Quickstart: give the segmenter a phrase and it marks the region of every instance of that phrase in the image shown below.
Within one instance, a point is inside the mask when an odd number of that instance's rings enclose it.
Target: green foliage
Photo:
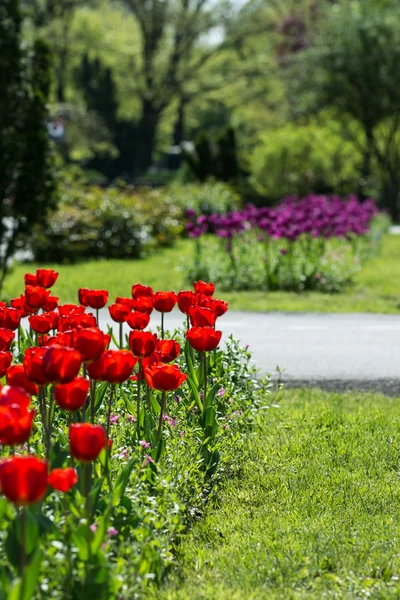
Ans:
[[[362,154],[356,144],[350,140],[343,139],[343,131],[338,123],[330,119],[319,121],[313,120],[305,125],[289,123],[264,135],[262,143],[255,148],[252,158],[252,181],[256,189],[271,201],[276,201],[288,195],[295,194],[301,196],[313,191],[317,193],[332,192],[345,195],[359,188],[360,168],[363,159]]]
[[[169,583],[155,596],[159,600],[199,600],[203,598],[267,600],[343,598],[369,597],[395,600],[400,594],[398,575],[400,564],[398,552],[400,486],[397,475],[399,455],[398,436],[400,409],[398,398],[352,392],[344,394],[330,394],[317,390],[284,391],[278,405],[269,406],[259,421],[259,430],[247,441],[248,455],[239,476],[229,482],[215,505],[210,506],[205,519],[197,524],[180,545],[178,562]]]
[[[111,188],[104,189],[97,187],[83,188],[79,186],[65,184],[62,189],[61,201],[57,212],[52,215],[45,227],[36,227],[32,241],[32,250],[37,260],[50,260],[58,262],[67,262],[91,258],[139,258],[160,247],[171,245],[181,232],[182,211],[166,198],[158,191]]]
[[[1,287],[9,259],[19,245],[23,244],[35,223],[45,223],[48,212],[55,204],[55,184],[46,125],[47,113],[46,103],[48,98],[50,85],[50,52],[44,41],[38,40],[28,48],[23,49],[21,39],[21,23],[18,0],[7,0],[0,5],[0,79],[1,83],[0,108],[0,241],[3,246],[0,259]]]
[[[176,184],[172,184],[165,189],[165,196],[170,202],[184,210],[192,209],[198,214],[203,214],[208,215],[214,213],[223,213],[236,208],[240,207],[240,196],[231,185],[221,182],[209,180],[201,184],[188,184],[182,185]]]

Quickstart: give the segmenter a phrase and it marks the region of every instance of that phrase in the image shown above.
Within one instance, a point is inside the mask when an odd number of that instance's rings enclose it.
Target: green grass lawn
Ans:
[[[266,412],[259,431],[248,440],[248,453],[240,478],[228,482],[219,497],[219,506],[208,509],[207,513],[182,540],[178,548],[178,560],[176,570],[155,597],[159,600],[231,600],[297,599],[318,600],[322,598],[352,599],[357,598],[400,599],[400,400],[372,394],[329,394],[316,390],[284,391],[279,406]]]
[[[314,292],[299,294],[291,292],[244,292],[218,293],[228,301],[232,310],[261,311],[278,311],[361,312],[396,313],[400,308],[400,235],[386,235],[383,241],[381,254],[367,262],[358,275],[354,286],[342,294],[330,295]],[[130,295],[131,285],[136,282],[151,285],[157,290],[180,289],[187,288],[189,284],[185,279],[185,265],[191,264],[193,257],[193,244],[190,239],[178,243],[174,248],[163,250],[158,254],[143,260],[128,261],[114,260],[89,261],[70,266],[40,265],[51,266],[60,272],[59,280],[54,289],[54,293],[58,294],[62,302],[75,302],[77,297],[77,291],[79,287],[99,288],[106,287],[110,292],[111,299],[118,295]],[[3,295],[7,298],[20,294],[23,288],[23,276],[26,271],[35,271],[37,265],[17,265],[6,280]]]

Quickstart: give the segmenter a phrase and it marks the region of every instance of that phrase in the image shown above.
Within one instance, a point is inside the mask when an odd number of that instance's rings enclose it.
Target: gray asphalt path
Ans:
[[[229,312],[218,320],[218,325],[225,337],[231,334],[245,345],[248,344],[253,354],[253,359],[260,371],[260,375],[273,372],[277,364],[284,373],[284,380],[293,384],[298,383],[324,382],[326,387],[341,387],[361,387],[369,382],[374,382],[366,388],[383,389],[400,389],[400,315],[351,314],[263,313]],[[165,318],[166,328],[172,329],[181,325],[183,321],[181,313],[174,311]],[[160,315],[154,312],[150,326],[155,328],[159,323]],[[109,320],[108,314],[101,310],[101,320],[104,327]]]

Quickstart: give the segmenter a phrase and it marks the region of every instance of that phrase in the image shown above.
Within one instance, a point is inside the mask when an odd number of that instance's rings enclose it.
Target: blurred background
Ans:
[[[139,257],[146,237],[156,221],[158,241],[168,243],[179,228],[180,212],[191,208],[205,214],[232,209],[251,202],[258,206],[273,206],[289,195],[354,194],[361,200],[372,196],[395,222],[399,217],[400,167],[400,9],[398,1],[378,0],[0,0],[0,132],[0,193],[4,216],[19,220],[18,231],[5,260],[19,247],[27,249],[25,233],[29,233],[29,252],[39,260],[71,261],[82,256]],[[125,216],[133,206],[137,219],[131,228]],[[112,235],[125,226],[129,243]],[[3,220],[1,239],[11,239]],[[92,233],[101,227],[104,234],[100,240]],[[84,229],[96,218],[89,233]]]

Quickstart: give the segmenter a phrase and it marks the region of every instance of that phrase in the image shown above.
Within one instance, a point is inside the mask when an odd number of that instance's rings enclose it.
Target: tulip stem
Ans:
[[[38,395],[39,405],[42,421],[44,436],[44,440],[48,439],[47,438],[47,420],[46,415],[45,394],[45,386],[40,385],[39,387],[39,391]]]
[[[161,440],[163,423],[164,418],[164,414],[166,406],[166,392],[162,390],[161,403],[159,421],[157,435],[157,444],[160,444]]]
[[[99,327],[99,309],[96,309],[96,317],[97,327]]]
[[[114,396],[115,386],[116,385],[112,384],[110,386],[110,391],[108,403],[107,422],[107,427],[106,431],[107,439],[107,456],[108,456],[109,449],[108,451],[108,445],[110,429],[110,424],[112,405],[112,401]]]
[[[90,464],[85,462],[84,467],[84,484],[85,504],[85,508],[87,524],[87,534],[88,552],[90,557],[90,522],[91,518],[90,501]]]
[[[123,347],[123,324],[122,321],[119,325],[119,335],[120,349],[124,348]]]
[[[161,339],[164,339],[164,312],[161,312]]]
[[[137,433],[138,441],[140,438],[140,404],[141,386],[142,364],[142,359],[140,356],[139,361],[139,366],[137,384],[137,404],[136,408],[137,416]]]
[[[95,414],[95,406],[96,386],[96,381],[92,379],[91,392],[90,401],[90,405],[91,423],[94,424]]]
[[[49,408],[48,413],[48,424],[47,428],[46,449],[46,457],[48,461],[50,454],[51,439],[52,421],[52,410],[54,398],[54,386],[52,386],[50,390]]]
[[[25,506],[21,506],[21,520],[20,518],[21,525],[21,541],[20,564],[20,575],[22,579],[21,592],[21,597],[23,597],[23,584],[24,582],[23,577],[26,561],[26,510]]]
[[[204,352],[202,353],[203,357],[203,363],[204,381],[204,393],[203,406],[207,408],[207,354],[208,353]]]

